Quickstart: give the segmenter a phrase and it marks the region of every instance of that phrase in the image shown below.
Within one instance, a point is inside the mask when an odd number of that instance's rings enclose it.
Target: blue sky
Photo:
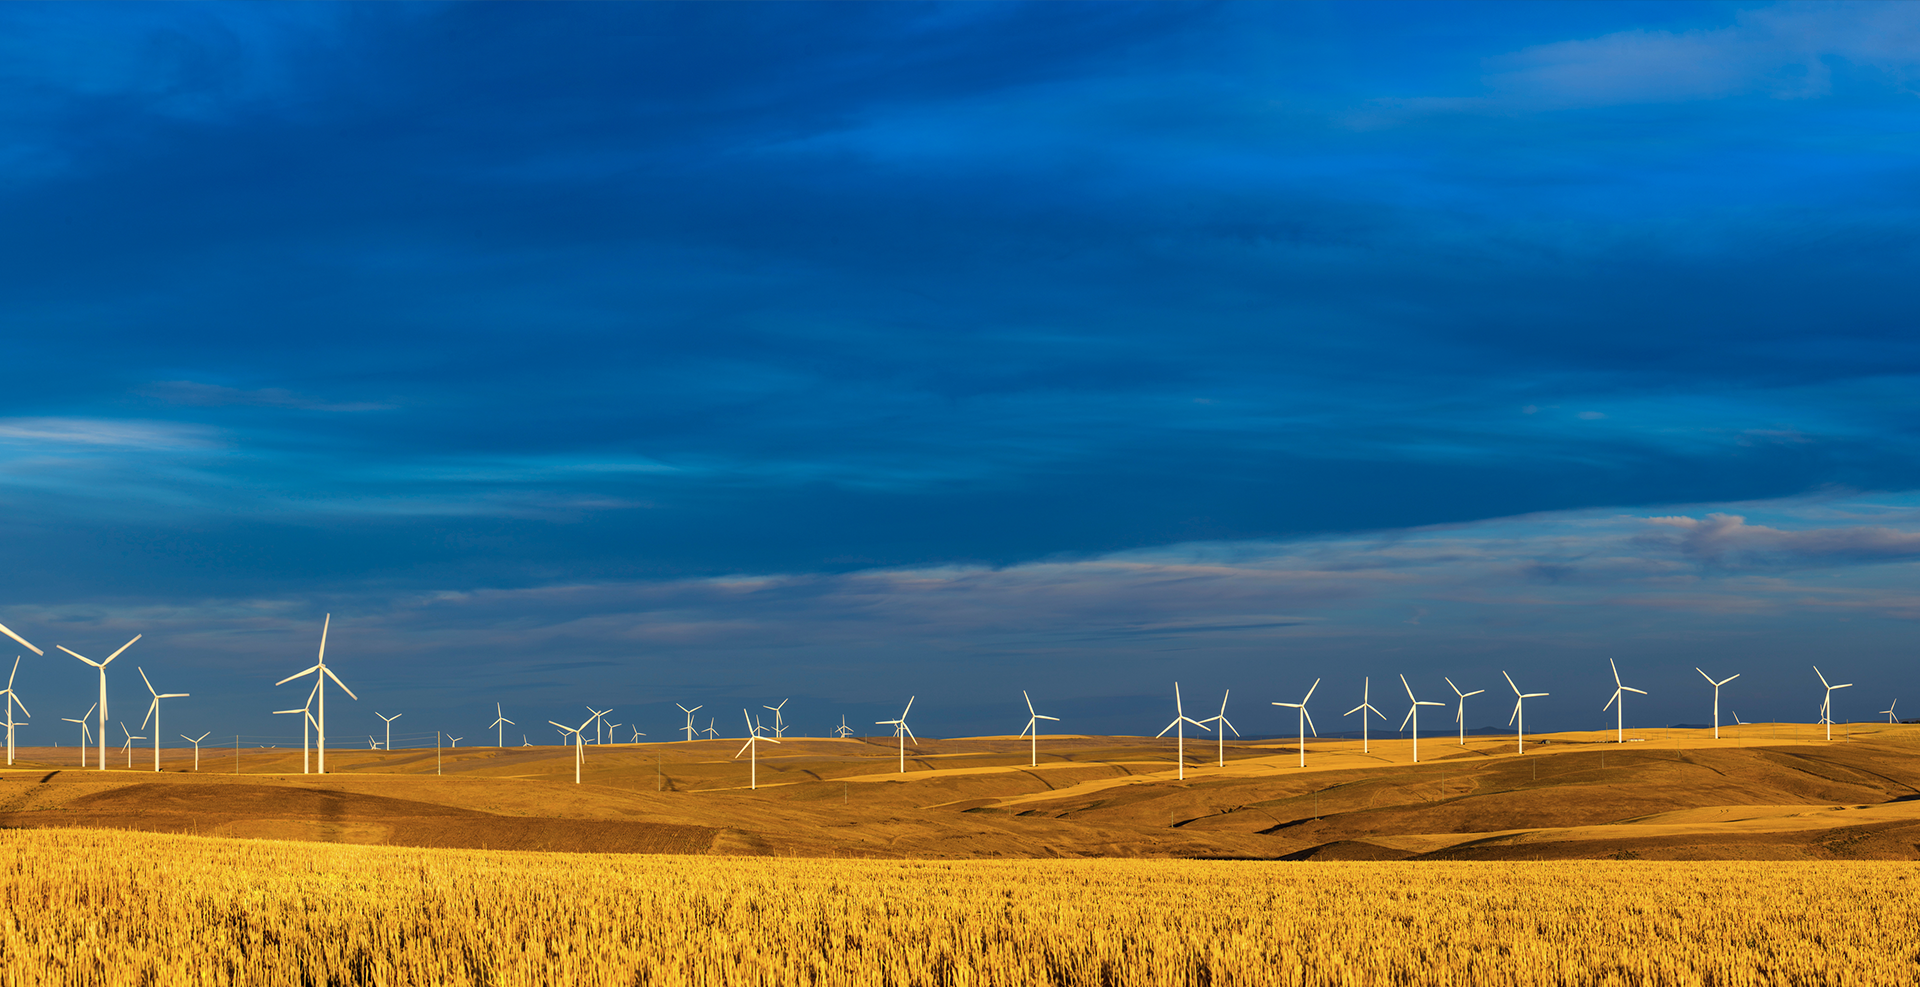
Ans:
[[[1643,724],[1705,719],[1696,666],[1743,675],[1729,703],[1744,716],[1811,718],[1813,662],[1856,685],[1839,712],[1861,718],[1920,685],[1910,645],[1920,611],[1920,400],[1911,285],[1920,194],[1920,12],[1897,4],[1154,4],[10,5],[0,9],[0,315],[8,352],[0,418],[0,619],[38,644],[103,653],[144,632],[128,658],[196,693],[170,722],[260,735],[332,611],[337,669],[364,697],[335,726],[406,708],[412,727],[461,729],[504,700],[535,724],[599,698],[664,731],[673,700],[727,711],[792,695],[802,723],[872,720],[913,693],[931,734],[1019,729],[1018,689],[1033,687],[1086,731],[1155,731],[1176,677],[1202,696],[1233,688],[1257,733],[1286,727],[1267,706],[1321,676],[1343,710],[1360,676],[1490,688],[1521,667],[1555,696],[1529,722],[1598,727],[1613,657],[1647,685]],[[79,714],[91,670],[28,655],[21,687],[42,719]],[[115,708],[145,706],[128,668]]]

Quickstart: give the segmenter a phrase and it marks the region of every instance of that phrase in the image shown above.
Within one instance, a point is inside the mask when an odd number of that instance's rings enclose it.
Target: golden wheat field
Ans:
[[[1912,984],[1920,978],[1920,873],[1908,863],[1294,863],[1124,860],[923,862],[539,854],[252,841],[91,830],[5,831],[4,981],[9,984],[658,984],[662,985],[1283,984]]]

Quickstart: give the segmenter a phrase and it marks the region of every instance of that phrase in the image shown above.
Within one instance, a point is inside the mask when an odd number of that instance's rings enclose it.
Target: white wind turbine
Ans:
[[[1897,698],[1891,702],[1888,710],[1884,711],[1878,711],[1885,713],[1888,717],[1888,724],[1898,724],[1894,714],[1894,707],[1897,706]]]
[[[774,735],[775,739],[784,739],[784,731],[785,727],[782,715],[782,709],[789,700],[784,698],[778,706],[763,706],[763,708],[773,711],[775,715]]]
[[[757,790],[757,743],[763,739],[776,744],[782,743],[778,739],[762,736],[759,727],[743,708],[743,715],[746,719],[749,730],[747,742],[740,751],[735,753],[736,760],[741,752],[750,752],[750,790]]]
[[[1623,719],[1624,701],[1623,696],[1625,692],[1632,692],[1643,695],[1647,695],[1646,691],[1631,687],[1627,687],[1622,684],[1613,660],[1608,659],[1616,682],[1616,689],[1604,709],[1611,707],[1616,709],[1617,743],[1624,743]]]
[[[210,731],[206,731],[200,738],[192,738],[182,734],[180,736],[194,745],[195,756],[194,765],[194,770],[198,772],[200,764],[200,743],[210,735]]]
[[[1185,716],[1178,681],[1175,685],[1176,697],[1176,718],[1165,727],[1155,738],[1162,737],[1169,730],[1175,730],[1177,739],[1177,758],[1179,771],[1178,776],[1180,780],[1184,780],[1184,724],[1191,724],[1202,729],[1211,730],[1202,723]]]
[[[57,648],[99,670],[98,726],[95,734],[98,745],[99,764],[97,770],[105,771],[105,724],[108,714],[105,667],[144,635],[137,635],[103,661],[96,662],[69,649],[62,645],[56,645]]]
[[[1460,728],[1459,746],[1464,747],[1464,699],[1476,695],[1481,694],[1486,690],[1476,690],[1472,692],[1461,692],[1456,685],[1451,682],[1450,678],[1443,677],[1450,687],[1455,692],[1458,699],[1458,706],[1456,714],[1456,720]]]
[[[1545,693],[1533,694],[1522,694],[1514,683],[1510,676],[1503,670],[1503,674],[1516,696],[1516,703],[1513,714],[1510,716],[1509,725],[1514,725],[1517,721],[1519,728],[1516,735],[1518,742],[1518,751],[1524,752],[1524,725],[1523,704],[1525,698],[1537,698],[1549,695]]]
[[[1826,739],[1831,741],[1831,726],[1833,722],[1831,715],[1831,692],[1843,688],[1851,687],[1851,683],[1836,685],[1829,684],[1818,668],[1814,666],[1817,675],[1826,689],[1821,707],[1821,722],[1826,725]]]
[[[693,713],[705,706],[699,705],[690,709],[676,702],[676,707],[682,710],[686,715],[686,722],[684,728],[687,742],[692,742],[697,731],[693,724]]]
[[[448,735],[449,743],[449,748],[457,749],[457,743],[464,737],[456,737]]]
[[[1037,766],[1037,724],[1039,720],[1045,720],[1057,722],[1059,718],[1037,714],[1034,710],[1030,697],[1024,689],[1023,696],[1029,709],[1030,718],[1021,735],[1030,735],[1030,766]]]
[[[15,729],[17,725],[13,718],[13,710],[16,703],[23,714],[30,718],[30,712],[14,691],[14,681],[21,656],[17,656],[13,670],[10,674],[7,688],[0,693],[6,697],[6,721],[7,765],[12,766],[15,761]]]
[[[569,727],[554,721],[548,721],[553,725],[560,729],[563,735],[570,733],[576,737],[576,784],[581,784],[581,776],[584,759],[584,730],[585,726],[595,722],[600,714],[596,713],[578,727]]]
[[[1363,753],[1370,753],[1370,740],[1368,732],[1368,721],[1367,712],[1377,715],[1385,722],[1386,717],[1375,708],[1370,705],[1370,677],[1363,677],[1363,703],[1343,715],[1352,715],[1359,712],[1362,716],[1363,734]]]
[[[1420,706],[1443,706],[1443,703],[1428,701],[1420,701],[1415,698],[1408,683],[1402,673],[1401,678],[1411,704],[1407,717],[1403,719],[1401,729],[1406,729],[1410,721],[1412,725],[1412,736],[1413,762],[1418,764],[1418,726],[1417,711]]]
[[[310,691],[307,704],[300,708],[272,711],[274,715],[283,715],[298,714],[302,715],[303,735],[303,774],[311,773],[310,737],[313,720],[311,708],[318,685],[316,684],[315,691]]]
[[[907,716],[915,697],[910,697],[909,701],[899,719],[888,721],[876,721],[876,725],[892,725],[896,727],[895,733],[899,740],[899,772],[904,774],[904,745],[907,738],[913,736],[907,722]],[[914,738],[917,746],[917,737]]]
[[[1313,729],[1314,734],[1317,738],[1317,729],[1313,728],[1306,706],[1321,679],[1316,679],[1306,695],[1300,703],[1273,702],[1272,705],[1299,709],[1299,767],[1305,767],[1305,741],[1308,729]]]
[[[317,676],[314,695],[318,697],[317,714],[314,719],[316,732],[317,760],[317,773],[326,774],[325,759],[326,742],[324,681],[330,679],[351,698],[357,701],[357,697],[334,674],[324,663],[324,655],[328,630],[330,626],[330,614],[326,614],[316,665],[276,682],[277,686],[309,674]]]
[[[844,740],[854,732],[846,723],[843,715],[841,724],[833,730],[834,735]]]
[[[127,766],[130,770],[132,763],[132,748],[133,742],[142,739],[147,739],[144,737],[133,735],[126,731],[123,723],[118,723],[124,734],[126,739],[123,745],[123,749],[127,757]]]
[[[1217,723],[1220,728],[1216,731],[1217,741],[1217,754],[1218,766],[1224,767],[1224,737],[1226,732],[1230,730],[1235,734],[1236,738],[1240,736],[1237,730],[1225,716],[1225,710],[1230,694],[1230,689],[1223,694],[1223,701],[1219,712],[1216,716],[1201,723]]]
[[[144,674],[144,670],[136,667],[153,698],[147,714],[147,718],[143,718],[141,726],[145,729],[148,718],[153,721],[154,735],[154,771],[160,771],[160,729],[159,714],[160,700],[167,698],[185,698],[191,694],[158,694],[153,688],[150,681]]]
[[[372,735],[368,735],[369,747],[370,750],[381,750],[381,742],[372,737]]]
[[[79,718],[62,718],[63,721],[77,723],[82,731],[82,735],[80,748],[81,752],[81,768],[86,767],[86,753],[91,737],[86,718],[94,712],[93,706]]]
[[[391,722],[399,718],[405,714],[396,714],[391,717],[380,714],[376,711],[376,716],[380,717],[385,723],[385,739],[383,749],[391,751]]]
[[[717,731],[714,726],[714,719],[710,717],[710,725],[704,732],[709,740],[717,739]]]
[[[637,745],[639,741],[639,738],[646,736],[645,732],[638,731],[637,726],[631,727],[632,733],[632,737],[630,742]]]
[[[1722,686],[1741,676],[1737,673],[1725,680],[1715,681],[1700,668],[1696,667],[1696,671],[1700,673],[1713,687],[1714,691],[1713,714],[1714,734],[1715,739],[1719,739],[1719,691]]]
[[[496,703],[496,719],[491,725],[496,727],[497,735],[497,747],[504,748],[504,742],[503,725],[517,725],[512,721],[505,718],[503,712],[499,703]]]

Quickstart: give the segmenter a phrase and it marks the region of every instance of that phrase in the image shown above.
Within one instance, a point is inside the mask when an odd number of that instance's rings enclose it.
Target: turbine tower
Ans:
[[[191,694],[158,694],[153,688],[150,681],[144,674],[144,669],[136,667],[153,698],[146,717],[140,725],[145,729],[148,718],[153,721],[154,735],[154,772],[160,771],[160,740],[159,735],[161,731],[159,714],[160,700],[167,698],[185,698]]]
[[[1616,712],[1617,743],[1624,743],[1623,719],[1624,701],[1623,694],[1628,691],[1643,695],[1647,695],[1646,691],[1635,688],[1624,686],[1621,682],[1616,666],[1610,657],[1609,661],[1616,683],[1616,689],[1603,710],[1607,708],[1615,708]]]
[[[505,718],[500,705],[497,701],[496,706],[496,719],[491,725],[496,727],[497,737],[497,747],[504,748],[503,731],[503,725],[517,725],[512,721]]]
[[[1713,712],[1714,736],[1716,740],[1720,738],[1719,725],[1719,691],[1722,686],[1741,676],[1737,673],[1725,680],[1715,681],[1700,668],[1696,667],[1696,671],[1700,673],[1714,688]]]
[[[61,718],[66,722],[73,722],[79,725],[82,732],[80,749],[81,753],[81,762],[80,767],[84,769],[86,765],[86,752],[91,739],[91,735],[87,725],[87,717],[92,715],[95,707],[91,707],[79,718]]]
[[[1830,701],[1832,691],[1844,688],[1851,687],[1851,683],[1836,685],[1829,684],[1818,668],[1814,666],[1817,675],[1826,689],[1821,707],[1821,722],[1826,725],[1826,739],[1831,741],[1831,728],[1832,722]]]
[[[1023,696],[1029,709],[1030,718],[1021,735],[1031,735],[1030,752],[1030,766],[1037,766],[1037,721],[1044,720],[1058,722],[1058,718],[1038,714],[1034,710],[1030,697],[1024,689]]]
[[[62,645],[56,645],[57,648],[99,670],[98,728],[95,732],[98,748],[99,761],[98,770],[105,771],[105,725],[108,713],[106,682],[106,666],[144,635],[137,635],[103,661],[96,662],[69,649]]]
[[[13,718],[13,709],[17,703],[23,714],[30,718],[30,712],[14,691],[14,682],[21,656],[16,656],[16,661],[8,681],[8,687],[0,693],[6,697],[6,725],[7,763],[11,767],[15,761],[15,729],[17,725]]]
[[[1225,716],[1225,710],[1230,693],[1230,689],[1223,693],[1223,701],[1219,712],[1216,716],[1201,723],[1217,723],[1220,728],[1216,731],[1217,739],[1217,766],[1224,767],[1224,737],[1226,732],[1231,730],[1238,739],[1239,735],[1237,730]]]
[[[749,730],[747,742],[735,756],[736,760],[741,752],[750,752],[750,790],[757,790],[757,743],[763,739],[778,745],[781,741],[775,738],[761,736],[760,728],[743,708],[743,716],[746,720]],[[904,712],[900,724],[904,729]]]
[[[1517,722],[1519,727],[1517,731],[1518,751],[1524,752],[1524,727],[1523,704],[1525,698],[1533,698],[1546,697],[1548,693],[1530,694],[1522,694],[1509,675],[1503,670],[1503,674],[1516,696],[1516,703],[1513,714],[1510,716],[1509,725],[1513,725]]]
[[[132,750],[133,742],[145,738],[140,736],[132,735],[125,728],[123,723],[117,723],[122,730],[126,738],[123,749],[127,757],[127,766],[130,770],[132,763]]]
[[[386,731],[383,749],[391,751],[391,722],[399,718],[405,714],[395,714],[391,717],[380,714],[376,711],[376,716],[382,718],[385,723]]]
[[[899,754],[899,772],[904,774],[904,744],[906,739],[913,736],[907,722],[907,716],[916,697],[910,696],[909,701],[899,719],[888,721],[876,721],[876,725],[892,725],[896,727],[895,732],[900,741]],[[914,738],[917,746],[917,737]]]
[[[677,708],[681,709],[686,715],[686,721],[684,729],[687,742],[693,742],[696,731],[693,723],[693,713],[705,706],[699,705],[690,709],[676,703]]]
[[[1299,767],[1305,767],[1305,742],[1307,731],[1312,727],[1310,715],[1305,707],[1320,681],[1317,677],[1304,698],[1298,703],[1273,702],[1272,705],[1299,709]],[[1313,733],[1317,738],[1317,728]]]
[[[1211,730],[1202,723],[1185,716],[1178,682],[1175,682],[1176,698],[1176,718],[1155,737],[1163,737],[1168,730],[1175,730],[1177,738],[1177,758],[1179,770],[1178,778],[1184,781],[1184,724],[1191,724],[1202,729]]]
[[[1370,678],[1363,678],[1363,703],[1342,716],[1361,713],[1363,729],[1363,753],[1370,753],[1370,743],[1367,712],[1379,716],[1384,722],[1386,717],[1375,708],[1370,705]]]
[[[1407,717],[1403,719],[1401,729],[1406,729],[1408,722],[1412,723],[1413,762],[1418,764],[1418,729],[1417,712],[1419,707],[1424,705],[1433,706],[1443,706],[1443,703],[1431,701],[1420,701],[1415,698],[1403,674],[1400,677],[1411,703],[1410,709]]]
[[[1445,680],[1456,694],[1458,701],[1458,708],[1456,714],[1456,720],[1460,728],[1459,746],[1464,747],[1464,699],[1474,695],[1482,694],[1485,690],[1476,690],[1472,692],[1462,692],[1449,678]]]
[[[548,721],[553,725],[560,729],[563,735],[570,733],[576,737],[576,785],[580,784],[584,757],[584,726],[594,723],[601,714],[596,713],[578,727],[569,727],[554,721]]]
[[[763,706],[763,708],[773,711],[775,715],[774,736],[775,740],[784,739],[785,726],[782,714],[782,710],[788,699],[783,698],[780,704],[773,706]]]
[[[326,742],[324,681],[331,678],[339,688],[357,702],[357,698],[324,663],[324,655],[328,630],[330,626],[330,614],[327,614],[323,625],[323,632],[316,665],[276,682],[277,686],[309,674],[316,675],[315,695],[319,701],[315,725],[317,736],[317,773],[326,774],[325,759]]]

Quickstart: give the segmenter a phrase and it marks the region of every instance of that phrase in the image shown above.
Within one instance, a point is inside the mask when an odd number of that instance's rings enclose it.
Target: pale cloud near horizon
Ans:
[[[235,406],[254,406],[330,412],[362,412],[394,409],[395,405],[381,402],[335,402],[309,397],[281,388],[264,388],[251,390],[184,380],[155,382],[142,390],[143,394],[176,405],[208,407]]]
[[[206,448],[214,446],[212,430],[199,426],[172,422],[72,417],[18,417],[0,419],[0,442],[43,447],[121,447],[160,450],[172,450]]]

